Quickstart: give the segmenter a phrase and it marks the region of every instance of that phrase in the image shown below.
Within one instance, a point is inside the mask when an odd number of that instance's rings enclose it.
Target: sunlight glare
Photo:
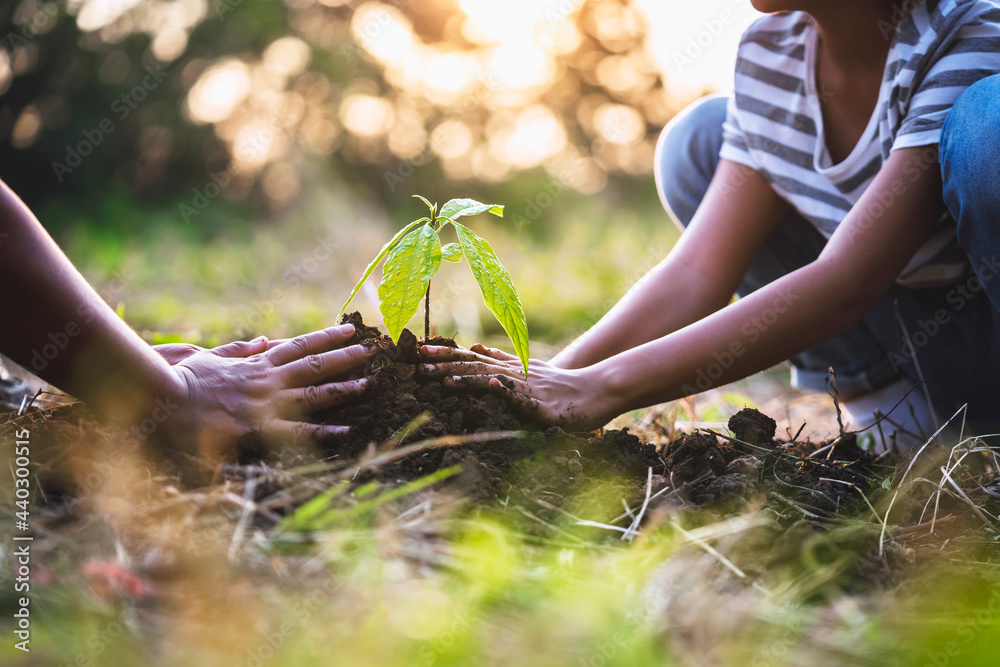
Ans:
[[[340,116],[344,127],[354,134],[364,137],[372,137],[382,135],[389,131],[395,122],[395,112],[392,104],[384,98],[365,94],[355,94],[347,97],[343,102],[340,109]]]
[[[544,4],[533,0],[507,0],[501,3],[494,0],[460,0],[460,6],[474,26],[471,32],[488,43],[502,43],[516,40],[519,35],[530,34],[532,24],[540,19]]]
[[[283,155],[287,150],[288,139],[285,133],[275,128],[263,119],[256,119],[240,126],[236,133],[232,148],[234,161],[242,169],[254,169],[266,164],[276,157]]]
[[[11,132],[11,144],[14,148],[23,149],[32,145],[37,138],[42,126],[41,114],[35,105],[28,105],[21,113],[15,123]]]
[[[495,86],[501,91],[506,88],[518,90],[544,85],[553,75],[552,61],[540,50],[530,44],[518,43],[508,43],[496,48],[489,58],[488,65],[491,75],[490,81],[499,85]]]
[[[611,143],[625,145],[635,143],[645,136],[646,127],[644,119],[634,108],[624,105],[607,103],[597,108],[594,114],[594,120],[595,128],[602,138]]]
[[[469,91],[474,84],[475,63],[468,57],[459,52],[448,52],[432,51],[427,58],[423,73],[424,82],[429,89],[429,95],[442,94],[446,97],[451,96],[458,96]]]
[[[437,126],[431,134],[431,146],[438,155],[446,159],[454,159],[468,152],[473,143],[473,135],[468,126],[460,120],[454,119],[449,119]]]
[[[296,75],[304,71],[310,62],[311,54],[309,46],[302,40],[295,37],[287,36],[278,39],[269,45],[263,54],[263,63],[265,68],[286,77]]]
[[[67,8],[70,13],[77,11],[77,24],[80,30],[86,32],[98,30],[113,22],[122,15],[142,2],[144,0],[78,0],[70,3]]]
[[[528,168],[541,164],[548,158],[563,150],[567,142],[566,131],[559,119],[547,106],[536,104],[521,111],[517,116],[512,129],[503,139],[502,153],[510,164],[522,168]]]
[[[742,34],[751,23],[763,15],[753,8],[750,0],[701,0],[697,3],[665,2],[661,0],[636,0],[637,9],[645,13],[651,29],[648,43],[652,57],[663,74],[666,88],[677,97],[688,97],[702,93],[707,89],[731,91],[737,48]]]
[[[224,58],[207,69],[192,87],[187,97],[186,106],[193,121],[200,124],[215,123],[228,118],[239,105],[246,99],[250,92],[250,74],[248,66],[241,61],[233,58]]]
[[[0,94],[3,94],[11,85],[13,78],[13,73],[10,64],[9,57],[6,50],[0,49]]]
[[[356,42],[377,59],[385,63],[399,62],[405,60],[414,45],[414,36],[411,22],[396,8],[377,2],[367,2],[358,7],[351,22],[351,29]]]
[[[156,58],[162,62],[169,62],[176,59],[182,55],[188,44],[188,34],[186,30],[178,28],[167,28],[156,34],[151,43],[150,47],[153,54]]]

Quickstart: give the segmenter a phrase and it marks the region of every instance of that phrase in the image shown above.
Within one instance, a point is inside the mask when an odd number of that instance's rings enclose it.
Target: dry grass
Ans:
[[[929,447],[911,460],[899,461],[873,489],[857,488],[858,508],[824,518],[790,503],[781,507],[754,499],[736,515],[656,503],[649,478],[638,504],[621,510],[622,498],[589,496],[587,503],[550,498],[527,504],[500,497],[484,504],[455,493],[445,480],[449,471],[407,484],[358,482],[364,473],[422,448],[457,445],[457,439],[376,447],[358,462],[319,462],[287,469],[259,464],[227,467],[219,483],[191,490],[126,446],[121,432],[98,425],[76,408],[50,407],[0,419],[0,447],[9,452],[15,428],[30,429],[35,480],[31,655],[14,650],[10,632],[0,651],[6,664],[73,665],[506,665],[682,665],[993,664],[1000,635],[1000,580],[997,451],[990,438],[966,437],[949,449]],[[1,600],[13,610],[12,495],[5,490],[0,521],[4,562]],[[632,427],[661,441],[668,436],[663,410],[634,419]]]

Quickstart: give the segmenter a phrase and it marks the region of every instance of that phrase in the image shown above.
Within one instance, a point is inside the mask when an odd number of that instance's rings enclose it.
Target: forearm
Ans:
[[[618,414],[634,409],[673,400],[732,382],[768,368],[845,330],[854,324],[867,309],[868,296],[845,289],[836,269],[830,262],[816,262],[693,324],[664,337],[616,355],[594,366],[593,371],[616,404],[611,412]]]
[[[731,382],[765,369],[834,336],[853,326],[890,286],[927,237],[939,215],[940,171],[929,168],[921,149],[903,149],[893,153],[877,177],[828,242],[820,258],[705,319],[665,337],[600,362],[597,370],[619,412],[670,400]]]
[[[182,398],[183,384],[167,363],[146,344],[104,302],[55,244],[24,204],[5,184],[0,183],[0,232],[7,235],[0,240],[0,279],[5,287],[0,294],[0,310],[8,324],[0,329],[0,351],[55,386],[74,395],[101,412],[126,405],[140,410],[157,400]]]
[[[614,355],[672,333],[723,308],[731,299],[758,249],[788,210],[788,204],[777,196],[761,175],[745,166],[722,160],[697,214],[667,258],[648,274],[591,330],[554,359],[553,363],[564,368],[581,368],[597,363]]]
[[[682,328],[717,311],[729,302],[733,292],[715,285],[673,254],[648,273],[596,324],[557,355],[551,362],[555,366],[568,369],[577,369],[592,365],[632,348],[642,345]]]

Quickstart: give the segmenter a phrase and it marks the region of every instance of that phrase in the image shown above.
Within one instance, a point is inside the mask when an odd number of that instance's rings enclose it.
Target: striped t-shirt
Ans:
[[[768,15],[755,23],[744,35],[738,54],[734,95],[729,105],[721,157],[750,167],[761,173],[776,191],[828,239],[873,180],[893,150],[902,148],[938,145],[946,115],[961,93],[975,82],[1000,71],[1000,0],[905,0],[906,12],[897,25],[885,25],[884,33],[893,39],[875,112],[854,151],[839,164],[834,164],[827,150],[816,78],[818,31],[814,20],[803,11]],[[946,214],[899,278],[899,282],[913,286],[941,285],[959,280],[968,267],[967,258],[957,246],[954,220]]]

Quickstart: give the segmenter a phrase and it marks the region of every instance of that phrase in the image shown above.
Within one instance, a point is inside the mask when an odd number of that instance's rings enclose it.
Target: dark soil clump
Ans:
[[[369,387],[361,401],[324,412],[322,422],[352,427],[347,441],[330,441],[326,454],[335,458],[357,458],[381,443],[405,433],[404,445],[428,438],[520,430],[519,437],[430,449],[388,465],[372,474],[385,481],[407,481],[459,463],[463,469],[456,482],[461,491],[483,500],[516,496],[532,499],[570,496],[597,484],[629,503],[639,502],[649,485],[659,504],[710,506],[737,511],[755,498],[786,512],[789,508],[825,519],[860,498],[858,489],[872,490],[871,458],[851,443],[837,445],[831,458],[809,457],[817,446],[775,442],[776,421],[754,409],[743,409],[728,422],[733,438],[699,431],[679,438],[661,452],[626,430],[571,435],[556,427],[545,430],[520,419],[503,398],[487,393],[474,394],[456,390],[418,373],[420,341],[408,330],[404,330],[397,345],[354,313],[343,318],[357,329],[351,344],[371,342],[380,348],[367,367],[349,377],[369,376]],[[451,339],[436,337],[429,343],[440,346],[456,346]]]
[[[521,436],[426,450],[380,469],[375,476],[388,481],[413,479],[456,464],[463,466],[457,482],[463,491],[483,499],[509,493],[511,489],[540,489],[545,483],[531,478],[527,470],[538,470],[541,477],[555,484],[596,478],[605,473],[631,479],[633,488],[643,486],[650,466],[663,470],[663,463],[654,448],[625,431],[607,431],[600,434],[567,434],[557,428],[544,430],[518,416],[503,398],[487,393],[474,394],[446,387],[441,381],[421,376],[416,368],[422,361],[418,350],[423,343],[405,328],[396,345],[376,328],[365,325],[357,312],[343,318],[356,327],[355,337],[347,344],[372,342],[380,349],[365,368],[338,380],[368,376],[369,385],[362,400],[324,412],[319,421],[352,427],[347,440],[331,440],[326,447],[329,455],[336,458],[357,458],[372,446],[389,440],[414,423],[421,424],[407,433],[402,445],[441,436],[491,433],[501,431],[521,431]],[[435,336],[426,344],[455,347],[454,340]],[[532,463],[513,470],[519,462]],[[561,454],[574,452],[572,459]]]
[[[733,434],[735,439],[750,445],[765,445],[770,443],[774,438],[776,430],[776,421],[754,409],[748,408],[739,412],[730,419],[728,425]]]
[[[375,327],[366,326],[357,312],[343,318],[355,326],[356,334],[349,344],[368,342],[377,346],[379,350],[367,365],[344,379],[368,376],[369,384],[361,400],[325,412],[319,416],[323,423],[351,426],[347,441],[336,439],[328,442],[327,451],[335,458],[357,458],[370,447],[397,437],[397,446],[435,437],[519,430],[526,428],[503,400],[491,394],[476,395],[452,390],[439,381],[420,376],[416,367],[422,362],[418,348],[423,344],[408,330],[404,328],[397,345]],[[393,464],[377,472],[379,477],[389,480],[409,480],[458,463],[463,463],[462,480],[481,491],[492,488],[499,483],[500,475],[497,471],[532,453],[531,444],[521,439],[508,438],[489,442],[428,450]],[[435,336],[427,344],[455,347],[454,340]]]
[[[330,410],[321,415],[322,422],[351,426],[351,432],[347,443],[331,443],[332,453],[345,456],[357,456],[371,443],[380,443],[392,437],[422,415],[428,415],[428,420],[407,437],[407,442],[439,436],[521,429],[521,423],[510,408],[500,399],[492,395],[476,396],[452,390],[439,381],[418,376],[417,367],[422,361],[418,351],[421,344],[408,329],[404,329],[397,345],[375,327],[366,326],[357,312],[343,318],[355,326],[356,334],[349,344],[370,342],[378,347],[378,352],[363,369],[351,374],[349,378],[368,376],[370,385],[361,401]],[[436,337],[429,344],[440,346],[457,347],[451,339]]]
[[[839,444],[828,452],[833,456],[810,456],[819,449],[811,444],[780,444],[774,441],[776,425],[774,420],[754,409],[744,409],[731,418],[728,425],[734,437],[728,438],[705,433],[687,435],[668,445],[666,462],[671,481],[682,500],[697,505],[716,505],[737,510],[756,495],[763,494],[764,501],[780,510],[795,509],[798,517],[828,518],[848,505],[860,501],[859,491],[868,493],[876,480],[871,456],[856,447],[855,442]]]

